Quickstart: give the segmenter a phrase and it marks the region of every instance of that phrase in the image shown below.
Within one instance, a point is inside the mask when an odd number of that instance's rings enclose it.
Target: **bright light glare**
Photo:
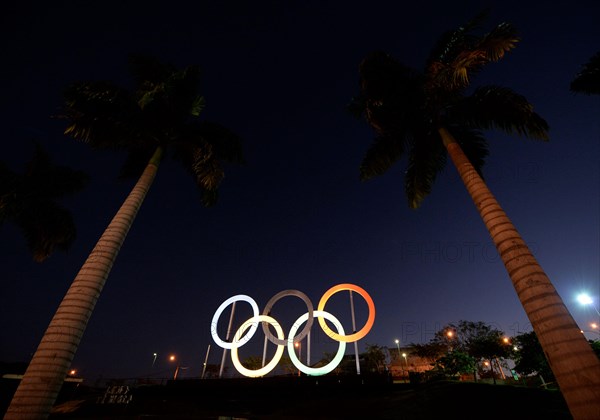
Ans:
[[[593,303],[593,299],[586,293],[580,293],[577,297],[578,302],[582,305],[588,305]]]

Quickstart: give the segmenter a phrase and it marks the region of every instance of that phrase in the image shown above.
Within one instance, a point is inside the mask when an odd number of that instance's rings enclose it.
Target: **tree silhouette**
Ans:
[[[199,69],[195,65],[179,70],[146,57],[132,57],[131,66],[137,87],[131,92],[108,82],[83,82],[70,85],[65,93],[65,108],[63,117],[70,122],[64,133],[97,148],[123,149],[130,154],[122,171],[124,175],[141,174],[135,186],[101,237],[77,275],[54,316],[12,400],[5,419],[42,418],[47,417],[60,389],[99,296],[122,244],[153,181],[163,154],[169,150],[191,173],[201,191],[204,206],[216,203],[218,187],[224,175],[222,162],[242,162],[241,146],[238,138],[228,130],[217,124],[200,121],[198,117],[204,107],[204,98],[198,94]]]
[[[600,52],[597,52],[583,67],[581,71],[571,83],[570,87],[571,91],[586,94],[593,94],[600,95]]]
[[[29,249],[35,261],[41,262],[48,258],[57,248],[66,252],[76,237],[76,228],[71,213],[57,202],[60,198],[71,195],[83,189],[88,180],[87,175],[81,171],[77,171],[64,166],[58,166],[53,164],[48,153],[37,143],[33,157],[27,164],[23,174],[16,173],[9,169],[4,163],[0,162],[0,227],[4,221],[13,223],[19,228],[25,238]]]

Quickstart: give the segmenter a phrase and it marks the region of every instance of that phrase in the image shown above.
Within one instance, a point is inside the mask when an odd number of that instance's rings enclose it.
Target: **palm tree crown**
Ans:
[[[57,166],[52,163],[49,154],[37,143],[36,149],[23,174],[15,173],[0,161],[0,225],[5,221],[10,221],[17,225],[23,234],[35,261],[42,262],[56,249],[67,250],[76,237],[76,230],[74,222],[70,212],[56,202],[59,198],[76,193],[83,189],[88,180],[87,175],[80,171],[76,171],[65,166]]]
[[[438,133],[439,127],[445,127],[456,139],[476,170],[480,172],[488,152],[482,130],[496,128],[528,137],[546,140],[548,127],[545,121],[533,111],[532,105],[522,96],[507,88],[496,86],[480,86],[468,95],[467,89],[472,76],[488,63],[498,60],[519,41],[515,28],[507,23],[501,23],[481,37],[473,34],[481,17],[455,30],[445,33],[431,52],[423,72],[418,72],[396,61],[386,53],[376,52],[365,58],[360,66],[360,95],[352,101],[351,108],[357,115],[364,115],[376,133],[377,137],[365,156],[360,169],[361,179],[365,180],[382,174],[404,154],[408,154],[408,165],[405,176],[405,188],[411,208],[417,208],[430,191],[436,176],[446,164],[446,151]]]
[[[67,87],[65,94],[65,109],[62,117],[70,121],[64,133],[98,148],[125,149],[129,154],[121,173],[122,176],[139,176],[156,149],[169,150],[192,173],[201,192],[204,205],[209,206],[215,203],[217,198],[217,189],[224,175],[222,161],[241,163],[243,159],[239,138],[229,130],[218,124],[199,120],[200,113],[204,107],[204,98],[198,94],[199,70],[198,66],[191,66],[179,71],[148,57],[132,56],[130,66],[136,83],[135,90],[131,92],[108,82],[79,82]]]

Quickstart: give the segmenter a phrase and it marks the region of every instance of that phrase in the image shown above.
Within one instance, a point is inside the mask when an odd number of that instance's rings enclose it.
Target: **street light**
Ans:
[[[588,333],[594,333],[600,335],[600,331],[598,329],[598,324],[594,322],[593,322],[588,325],[593,329],[591,331],[581,330],[579,331],[583,334]]]
[[[588,294],[584,292],[585,293],[581,293],[577,296],[577,300],[581,305],[586,306],[590,305],[595,311],[598,315],[599,316],[600,316],[600,312],[596,306],[594,304],[592,297]]]
[[[152,368],[154,367],[157,357],[157,353],[153,353],[153,357]]]
[[[400,367],[402,371],[402,376],[404,376],[403,370],[400,359],[401,354],[400,353],[400,346],[399,348],[400,341],[399,339],[395,339],[394,341],[397,347],[398,352],[398,356]]]

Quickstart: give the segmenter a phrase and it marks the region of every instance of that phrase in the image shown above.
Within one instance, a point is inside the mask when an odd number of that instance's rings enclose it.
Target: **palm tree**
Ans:
[[[58,166],[53,164],[48,154],[40,145],[36,143],[34,155],[27,165],[24,174],[18,174],[9,169],[6,165],[0,162],[0,227],[4,221],[12,222],[20,229],[26,240],[35,261],[42,262],[52,254],[56,249],[67,250],[75,239],[76,229],[70,212],[58,204],[56,200],[64,196],[71,195],[81,190],[86,185],[88,178],[86,174],[80,171],[76,171],[64,166]]]
[[[595,418],[600,411],[600,364],[550,281],[480,176],[487,149],[482,130],[497,128],[527,137],[547,140],[547,125],[525,98],[507,88],[495,86],[482,86],[467,94],[471,76],[490,62],[499,60],[519,42],[514,26],[503,22],[481,37],[474,34],[480,17],[465,25],[444,35],[432,51],[423,72],[418,72],[397,62],[388,55],[380,52],[369,55],[360,65],[360,94],[351,105],[351,109],[364,116],[378,136],[365,155],[360,171],[363,180],[382,174],[404,154],[408,154],[408,165],[405,175],[405,187],[410,207],[417,208],[431,189],[433,183],[449,155],[474,202],[493,240],[555,375],[574,418]]]
[[[204,99],[197,94],[199,72],[197,66],[190,66],[180,71],[151,59],[135,56],[131,62],[137,88],[130,92],[107,82],[75,83],[66,90],[64,117],[70,122],[64,133],[98,148],[116,148],[128,150],[129,156],[123,170],[124,174],[142,173],[134,187],[81,268],[54,316],[13,398],[5,419],[43,418],[47,417],[61,387],[92,312],[121,246],[154,179],[161,158],[167,149],[189,169],[202,193],[202,202],[207,206],[214,204],[217,198],[217,189],[223,177],[222,162],[242,162],[240,140],[228,130],[217,124],[199,121],[198,117],[204,106]]]
[[[586,94],[600,94],[600,51],[591,57],[588,63],[586,63],[581,71],[571,83],[570,87],[571,91]]]

